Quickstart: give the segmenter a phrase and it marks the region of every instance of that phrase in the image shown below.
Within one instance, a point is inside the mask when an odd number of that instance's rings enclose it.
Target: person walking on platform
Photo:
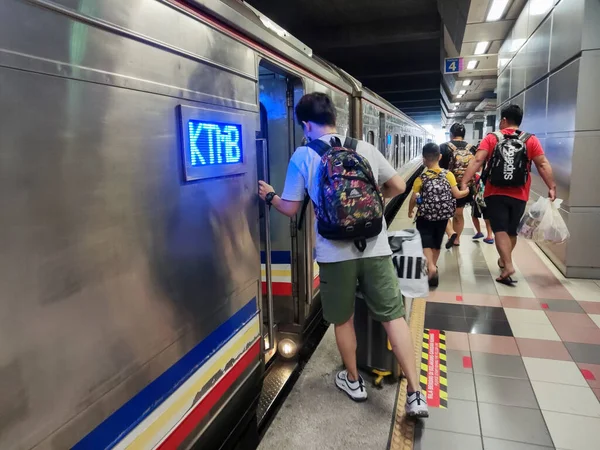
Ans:
[[[427,168],[415,181],[409,207],[409,218],[413,217],[415,207],[418,203],[416,225],[421,237],[424,252],[428,265],[429,286],[437,288],[439,281],[437,266],[445,229],[449,220],[455,214],[457,200],[466,197],[469,193],[468,189],[459,191],[455,177],[452,172],[441,168],[439,164],[441,157],[440,148],[434,143],[429,143],[424,146],[422,151],[424,164]]]
[[[331,99],[321,92],[303,95],[295,109],[296,117],[309,143],[296,149],[290,161],[282,195],[276,195],[273,188],[263,181],[259,181],[259,196],[286,216],[293,217],[301,209],[306,192],[314,204],[317,220],[316,259],[320,266],[321,296],[324,318],[334,325],[337,345],[346,368],[335,375],[335,385],[354,401],[365,401],[367,397],[364,381],[357,369],[357,344],[353,318],[357,285],[364,296],[373,318],[383,323],[394,353],[408,381],[406,411],[409,416],[428,417],[428,409],[425,397],[421,394],[419,380],[416,370],[414,348],[409,328],[404,318],[405,310],[392,260],[383,213],[383,196],[393,198],[406,190],[405,182],[377,149],[367,142],[343,137],[336,131],[336,110]],[[358,220],[363,217],[377,217],[366,225],[336,227],[326,220],[341,212],[352,214],[347,220]],[[356,232],[362,227],[364,236],[375,234],[370,238],[340,239],[333,231]],[[348,181],[351,185],[341,191],[338,185],[329,182],[334,179]]]
[[[475,194],[471,205],[472,211],[472,220],[476,233],[473,237],[473,242],[483,238],[483,242],[487,244],[494,244],[493,231],[487,215],[487,210],[483,201],[484,191],[484,187],[481,181],[480,174],[476,174],[474,183],[475,187]],[[480,219],[484,219],[484,224],[485,222],[487,236],[482,233]],[[479,192],[480,189],[483,192]]]
[[[476,148],[464,140],[466,132],[465,126],[461,123],[454,123],[450,129],[450,141],[440,145],[441,159],[439,165],[442,169],[451,171],[454,175],[458,184],[460,184],[467,168],[475,154]],[[456,201],[456,211],[451,221],[448,222],[446,229],[448,240],[446,244],[447,249],[460,245],[460,240],[464,227],[465,222],[464,215],[464,208],[472,201],[472,197],[469,192],[467,196],[460,198]]]
[[[530,171],[532,160],[548,189],[548,197],[553,201],[556,197],[556,187],[551,166],[545,155],[540,142],[536,137],[519,129],[524,114],[520,106],[512,104],[501,110],[500,131],[487,135],[480,144],[474,160],[465,173],[461,184],[463,189],[486,162],[486,169],[482,176],[485,182],[485,200],[488,218],[491,224],[500,258],[498,264],[502,273],[495,281],[511,286],[517,281],[512,278],[515,271],[512,259],[512,253],[517,243],[517,229],[529,198],[531,183]]]

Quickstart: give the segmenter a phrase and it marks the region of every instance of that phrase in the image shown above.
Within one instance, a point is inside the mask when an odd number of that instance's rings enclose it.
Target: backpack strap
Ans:
[[[297,230],[301,230],[302,228],[306,213],[306,211],[311,200],[308,191],[305,191],[305,195],[299,218],[298,219],[297,226]]]
[[[344,143],[344,147],[355,151],[357,150],[358,142],[358,140],[354,138],[348,137],[346,137]]]
[[[470,151],[473,147],[473,145],[469,143],[467,143],[465,147],[465,150]]]
[[[532,137],[533,135],[529,133],[525,132],[521,132],[518,138],[518,139],[524,143],[526,143],[528,139]]]
[[[499,131],[495,131],[497,132],[491,133],[497,138],[498,142],[504,140],[504,134],[503,134]]]
[[[325,142],[320,139],[316,139],[311,141],[306,145],[306,146],[312,149],[321,157],[323,157],[328,150],[331,149],[331,146]]]
[[[449,149],[453,152],[456,152],[457,151],[457,147],[451,142],[447,142],[446,144],[448,148],[451,148]]]
[[[322,158],[328,150],[332,148],[330,145],[320,139],[316,139],[307,143],[306,146],[310,148],[316,152]],[[305,195],[298,220],[297,225],[297,230],[301,230],[305,219],[306,211],[311,200],[308,191],[305,191]]]

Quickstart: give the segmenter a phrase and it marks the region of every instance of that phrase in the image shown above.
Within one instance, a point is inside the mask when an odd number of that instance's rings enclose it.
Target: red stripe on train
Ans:
[[[273,295],[286,296],[292,296],[292,283],[284,282],[272,282]],[[313,289],[317,289],[320,285],[320,278],[318,275],[313,281]],[[266,282],[262,282],[262,292],[265,296],[267,292],[266,286]]]
[[[178,448],[210,411],[236,380],[258,357],[260,353],[260,341],[256,341],[229,371],[221,379],[205,397],[193,407],[186,417],[178,424],[174,430],[157,448],[163,450],[169,450]]]

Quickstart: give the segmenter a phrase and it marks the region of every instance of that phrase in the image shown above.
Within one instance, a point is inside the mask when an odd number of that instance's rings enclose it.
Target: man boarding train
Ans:
[[[383,213],[383,197],[392,198],[404,192],[406,188],[405,182],[377,149],[369,143],[343,137],[336,131],[336,111],[331,99],[323,93],[313,93],[302,96],[295,110],[297,121],[302,126],[308,145],[297,148],[289,164],[282,196],[275,194],[273,187],[259,180],[259,196],[285,216],[292,217],[300,211],[306,192],[315,206],[317,224],[316,259],[320,266],[321,298],[325,320],[334,323],[336,342],[346,369],[336,374],[335,385],[355,401],[365,401],[367,397],[364,381],[358,372],[356,356],[357,345],[353,317],[357,283],[364,296],[373,318],[383,323],[394,353],[408,381],[406,411],[409,416],[428,417],[428,408],[425,398],[421,395],[418,375],[416,371],[414,348],[409,328],[404,318],[405,310],[392,260]]]

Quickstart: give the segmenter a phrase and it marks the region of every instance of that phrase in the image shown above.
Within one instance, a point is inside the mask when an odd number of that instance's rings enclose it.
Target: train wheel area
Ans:
[[[405,416],[406,381],[384,381],[383,389],[377,389],[370,383],[377,377],[370,371],[363,371],[369,396],[367,403],[356,404],[335,388],[334,374],[342,367],[332,327],[327,332],[261,441],[259,449],[387,449],[391,450],[591,448],[599,438],[600,410],[600,306],[600,280],[566,280],[536,245],[524,240],[518,243],[515,254],[519,284],[514,288],[495,283],[498,270],[494,246],[472,239],[475,233],[469,222],[460,246],[446,251],[440,259],[440,286],[425,299],[416,299],[411,302],[409,323],[414,344],[421,385],[430,406],[430,418],[414,420]],[[405,204],[392,225],[391,231],[412,227]]]

